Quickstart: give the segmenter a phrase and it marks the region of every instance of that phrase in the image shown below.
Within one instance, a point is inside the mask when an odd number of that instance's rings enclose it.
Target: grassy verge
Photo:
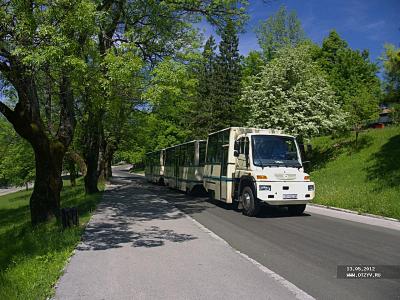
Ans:
[[[316,182],[316,197],[314,202],[325,205],[350,209],[362,212],[386,216],[400,219],[400,126],[382,129],[368,130],[360,135],[358,146],[354,147],[354,136],[343,137],[334,139],[330,137],[321,137],[313,140],[312,169],[311,174],[312,180]]]
[[[85,224],[89,219],[92,212],[101,198],[101,194],[86,196],[82,182],[78,180],[77,187],[71,187],[66,181],[61,195],[62,207],[77,206],[80,217],[80,227],[69,229],[62,231],[55,221],[37,227],[33,229],[30,224],[29,198],[32,191],[22,191],[0,197],[0,299],[45,299],[52,295],[54,285],[61,274],[67,260],[80,239]]]

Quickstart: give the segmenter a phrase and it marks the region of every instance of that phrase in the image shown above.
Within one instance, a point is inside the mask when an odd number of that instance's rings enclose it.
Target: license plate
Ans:
[[[283,199],[297,199],[297,194],[283,194]]]

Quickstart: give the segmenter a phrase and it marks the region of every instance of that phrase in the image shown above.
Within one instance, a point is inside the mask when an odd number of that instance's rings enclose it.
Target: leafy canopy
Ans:
[[[256,29],[256,33],[258,40],[258,42],[263,52],[263,55],[266,60],[272,59],[278,50],[281,48],[289,46],[294,46],[305,40],[305,35],[301,25],[301,23],[297,16],[295,10],[288,13],[285,6],[281,6],[277,13],[269,18],[265,21],[260,23]]]
[[[288,133],[299,135],[303,137],[309,137],[324,134],[344,126],[346,116],[340,109],[332,89],[324,73],[313,59],[311,55],[310,45],[303,44],[294,48],[290,47],[282,48],[277,54],[276,58],[269,62],[263,69],[243,90],[242,101],[249,106],[250,114],[247,125],[256,127],[281,129]]]

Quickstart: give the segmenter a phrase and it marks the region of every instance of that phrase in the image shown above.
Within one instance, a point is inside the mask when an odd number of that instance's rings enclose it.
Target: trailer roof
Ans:
[[[165,150],[173,148],[184,145],[197,142],[206,142],[206,140],[193,140],[183,143],[171,146],[164,149]]]
[[[262,128],[248,127],[229,127],[215,132],[210,133],[207,135],[212,135],[221,132],[234,129],[237,129],[250,132],[258,133],[258,132],[256,131],[263,131],[259,133],[276,134],[287,135],[282,130],[276,129],[267,128],[267,129]]]

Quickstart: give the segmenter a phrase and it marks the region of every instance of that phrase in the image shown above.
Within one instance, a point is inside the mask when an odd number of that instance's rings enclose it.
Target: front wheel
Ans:
[[[251,217],[255,216],[259,213],[260,209],[260,204],[258,200],[254,196],[252,189],[248,186],[245,186],[242,192],[241,199],[241,200],[243,208],[243,214]]]
[[[288,206],[288,210],[290,215],[297,216],[302,215],[306,207],[306,205],[305,204],[302,204],[298,205],[290,205]]]

